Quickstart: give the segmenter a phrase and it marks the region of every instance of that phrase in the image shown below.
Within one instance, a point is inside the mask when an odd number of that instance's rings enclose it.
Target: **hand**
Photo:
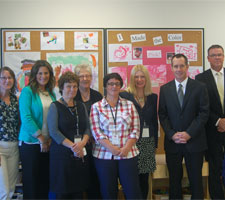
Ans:
[[[176,133],[172,136],[172,140],[176,143],[179,144],[180,142],[180,135],[178,131],[177,133]]]
[[[175,143],[180,144],[186,144],[187,142],[191,137],[187,132],[183,131],[184,132],[178,132],[173,135],[172,139],[173,139]]]
[[[52,141],[52,140],[50,137],[48,140],[49,149]]]
[[[40,143],[41,152],[44,152],[42,153],[47,152],[49,151],[49,146],[48,142],[43,142],[45,143]]]
[[[188,139],[189,141],[191,137],[187,132],[183,131],[184,132],[180,132],[180,143],[187,143],[188,141]]]
[[[221,118],[218,123],[217,131],[218,130],[220,132],[224,132],[225,130],[225,118]]]
[[[225,131],[222,127],[221,129],[218,125],[217,130],[217,131],[221,133],[225,132]]]
[[[120,149],[120,153],[119,156],[123,157],[127,157],[128,153],[130,150],[129,148],[125,147],[124,147]]]
[[[121,149],[119,147],[115,146],[114,146],[112,150],[113,151],[111,151],[114,156],[119,156],[120,152],[121,154]]]
[[[83,148],[84,148],[84,144],[81,140],[80,142],[74,143],[74,144],[71,148],[71,149],[75,154],[76,152],[76,156],[82,158],[84,157]]]

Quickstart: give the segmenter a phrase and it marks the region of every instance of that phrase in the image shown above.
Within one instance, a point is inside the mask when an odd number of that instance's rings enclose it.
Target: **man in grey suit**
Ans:
[[[183,174],[182,161],[184,157],[190,184],[192,199],[204,199],[202,179],[202,169],[204,152],[207,148],[206,136],[204,127],[209,115],[209,101],[206,86],[202,83],[194,80],[188,77],[188,60],[186,56],[182,54],[175,54],[171,61],[172,69],[175,79],[160,87],[159,110],[159,116],[160,122],[165,133],[164,147],[166,154],[166,160],[169,172],[169,199],[182,199],[182,188],[181,183]]]
[[[222,163],[224,154],[225,140],[225,123],[224,100],[224,70],[223,66],[224,58],[224,50],[222,46],[218,45],[211,45],[208,50],[208,60],[210,64],[211,68],[196,76],[196,79],[206,84],[209,96],[210,108],[210,112],[209,119],[206,125],[206,133],[207,137],[208,149],[206,153],[206,158],[209,164],[209,191],[211,199],[224,199],[224,193],[221,176],[222,174]]]

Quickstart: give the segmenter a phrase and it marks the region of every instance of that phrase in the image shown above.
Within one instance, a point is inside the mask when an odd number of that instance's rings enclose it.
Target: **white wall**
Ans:
[[[138,0],[0,0],[0,28],[205,28],[205,56],[209,45],[217,43],[225,47],[225,28],[224,24],[225,16],[225,1],[221,0]],[[206,68],[208,68],[208,64],[206,59]]]

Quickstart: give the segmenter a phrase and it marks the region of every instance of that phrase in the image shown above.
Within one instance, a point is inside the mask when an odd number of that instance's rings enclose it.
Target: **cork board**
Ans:
[[[76,61],[72,64],[67,63],[67,68],[73,69],[74,63],[81,64],[78,62],[85,62],[80,58],[83,57],[87,64],[91,65],[92,68],[96,67],[96,76],[93,82],[96,81],[97,87],[100,92],[103,93],[103,85],[102,81],[97,81],[103,79],[104,67],[104,39],[103,37],[104,33],[104,29],[65,29],[61,28],[53,29],[41,28],[35,29],[22,28],[12,29],[1,29],[2,39],[1,53],[2,59],[2,67],[8,63],[11,65],[9,67],[15,68],[15,72],[19,73],[19,69],[14,67],[19,56],[23,57],[27,55],[27,60],[35,60],[34,58],[38,57],[41,59],[47,60],[53,65],[49,60],[53,60],[52,55],[57,56],[57,55],[62,56],[76,56],[81,60]],[[18,39],[18,45],[14,42]],[[14,60],[14,63],[12,63],[8,60]],[[52,46],[48,46],[46,42],[51,45]],[[54,62],[56,62],[56,56],[55,58]]]
[[[153,92],[159,95],[160,86],[168,82],[174,78],[171,68],[170,58],[176,53],[181,53],[187,55],[189,62],[189,75],[192,79],[197,74],[203,71],[204,63],[204,29],[200,28],[188,29],[190,28],[180,29],[152,29],[148,28],[144,29],[106,29],[106,38],[107,44],[106,49],[107,53],[106,58],[107,72],[119,72],[125,82],[125,86],[121,89],[126,89],[129,83],[131,68],[137,64],[142,64],[146,66],[149,72],[151,79]],[[164,134],[161,126],[159,129],[159,140],[157,152],[159,154],[164,153]],[[138,50],[139,54],[135,52]]]

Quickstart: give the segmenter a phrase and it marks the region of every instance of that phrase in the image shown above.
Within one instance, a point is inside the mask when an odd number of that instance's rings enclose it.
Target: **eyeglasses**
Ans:
[[[113,87],[113,86],[120,87],[121,86],[120,82],[111,82],[107,83],[107,85]]]
[[[91,75],[80,75],[79,78],[82,79],[87,78],[85,79],[90,79],[91,77]]]
[[[217,57],[221,57],[220,58],[224,56],[224,54],[212,54],[208,56],[213,58]]]
[[[3,79],[1,80],[6,81],[8,78],[8,80],[12,80],[14,78],[10,77],[0,77],[0,79]]]

